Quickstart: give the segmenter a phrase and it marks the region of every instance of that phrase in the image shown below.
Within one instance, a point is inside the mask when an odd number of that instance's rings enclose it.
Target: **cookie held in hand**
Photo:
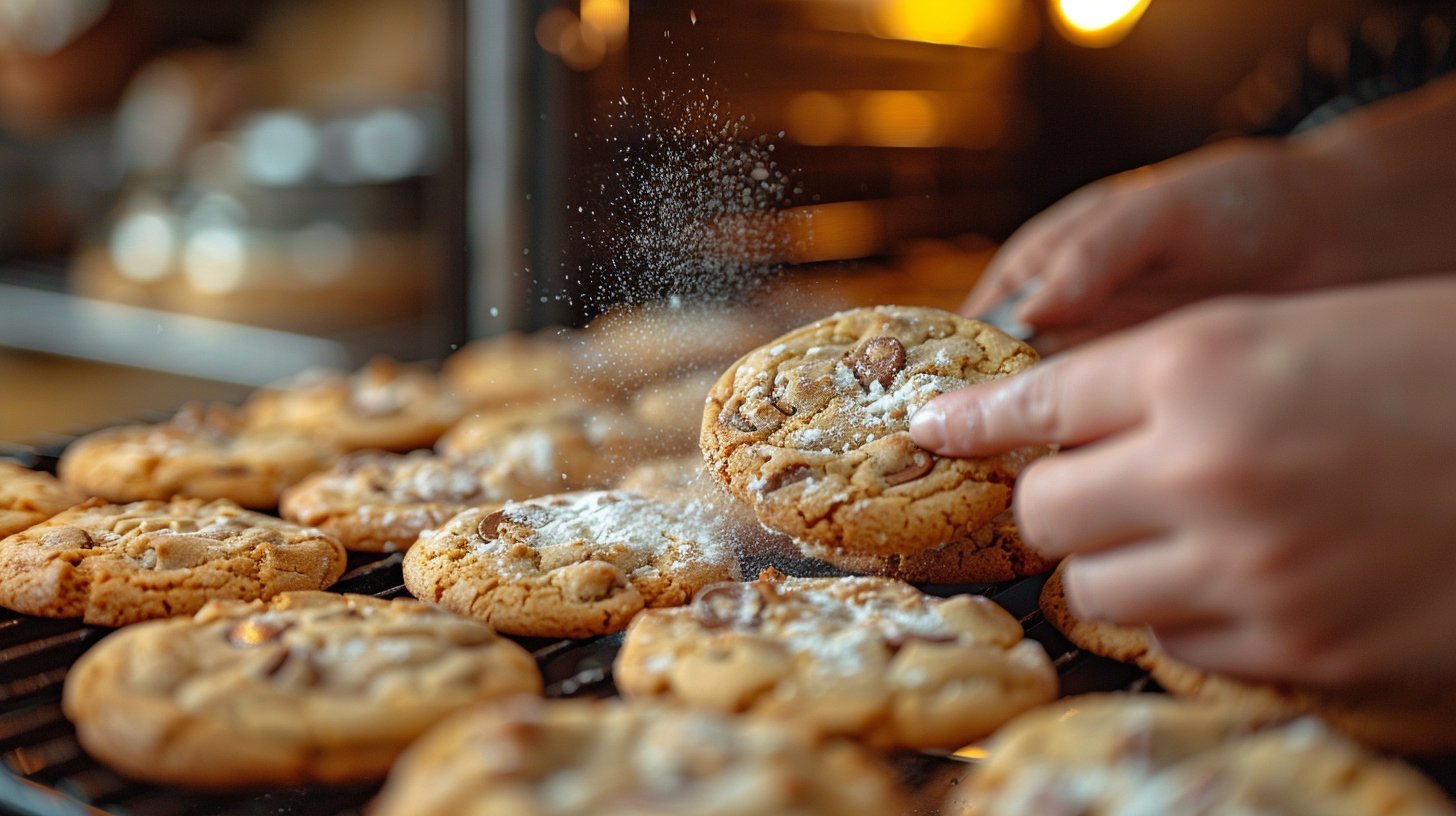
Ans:
[[[1038,360],[1033,349],[988,325],[931,308],[883,306],[845,311],[785,335],[739,359],[711,388],[703,416],[700,444],[713,474],[738,498],[750,504],[764,525],[804,542],[860,554],[887,555],[914,553],[954,541],[992,521],[1009,506],[1013,484],[1024,465],[1045,449],[1023,450],[988,458],[952,459],[937,457],[910,441],[909,420],[917,409],[941,394],[1022,371]]]

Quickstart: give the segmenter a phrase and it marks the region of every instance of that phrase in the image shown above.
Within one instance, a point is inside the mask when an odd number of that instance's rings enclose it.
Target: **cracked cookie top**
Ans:
[[[453,720],[428,734],[401,759],[372,810],[378,816],[421,816],[450,813],[531,814],[538,816],[664,816],[675,813],[714,816],[899,814],[907,811],[904,795],[886,768],[859,747],[843,741],[822,739],[784,724],[616,701],[556,701],[518,700],[506,705],[490,705]]]
[[[66,448],[59,465],[60,478],[84,492],[116,502],[169,499],[178,496],[208,499],[229,499],[247,507],[262,509],[276,507],[283,490],[331,464],[342,451],[335,444],[288,428],[247,426],[239,412],[226,404],[188,404],[166,423],[109,428],[83,437]]]
[[[338,541],[320,531],[242,509],[232,501],[187,499],[111,504],[95,498],[63,512],[45,522],[0,541],[0,604],[22,613],[55,618],[81,617],[90,624],[118,626],[149,619],[191,614],[213,599],[263,600],[285,591],[322,589],[334,583],[343,571],[346,553]]]
[[[1021,627],[1011,615],[984,597],[964,595],[946,599],[929,596],[902,582],[881,578],[787,578],[769,569],[755,582],[718,584],[702,589],[688,608],[644,611],[630,626],[613,675],[625,695],[665,697],[697,707],[794,721],[822,733],[852,735],[880,748],[955,748],[982,736],[1020,712],[1057,696],[1056,673],[1040,644],[1024,639]]]
[[[712,387],[704,410],[700,443],[712,472],[736,496],[752,505],[763,524],[800,540],[871,554],[912,553],[953,541],[991,521],[1009,505],[1012,484],[1025,463],[1042,450],[1025,450],[988,458],[945,459],[919,448],[909,439],[909,420],[916,410],[939,395],[1024,370],[1038,359],[1033,349],[988,325],[932,308],[885,306],[842,312],[789,333],[739,359]]]
[[[403,561],[406,586],[416,596],[512,634],[549,637],[581,637],[618,631],[642,608],[686,604],[703,585],[737,577],[736,557],[716,526],[696,519],[692,514],[639,495],[617,491],[595,491],[551,496],[524,502],[509,502],[502,509],[478,508],[461,513],[439,529],[422,535]]]
[[[77,663],[65,686],[64,706],[87,750],[131,775],[153,781],[228,787],[307,780],[367,779],[382,776],[393,756],[445,715],[470,704],[516,694],[540,694],[543,682],[534,660],[522,647],[483,626],[410,599],[383,600],[367,596],[291,591],[266,602],[213,601],[192,617],[140,624],[103,640]],[[142,735],[163,734],[156,742]]]
[[[502,503],[508,496],[502,495],[490,477],[493,472],[474,461],[442,458],[425,451],[398,454],[366,450],[345,456],[331,469],[313,476],[284,493],[279,510],[287,520],[319,528],[338,538],[351,551],[391,551],[407,549],[423,531],[441,525],[460,512],[473,507]]]
[[[31,470],[10,462],[0,461],[0,539],[41,522],[85,499],[86,495],[75,488],[63,484],[47,473]]]

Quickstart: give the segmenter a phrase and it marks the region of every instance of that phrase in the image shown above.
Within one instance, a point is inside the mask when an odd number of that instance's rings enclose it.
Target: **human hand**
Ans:
[[[1284,290],[1354,278],[1349,253],[1341,248],[1338,173],[1331,170],[1328,152],[1309,149],[1300,141],[1244,140],[1225,143],[1089,185],[1027,223],[1005,244],[960,309],[967,316],[977,316],[1029,283],[1038,287],[1017,310],[1018,319],[1039,329],[1038,346],[1051,351],[1142,321],[1176,307],[1218,294]]]
[[[1456,348],[1450,337],[1456,313],[1456,275],[1285,298],[1216,300],[1081,347],[1014,377],[942,396],[914,415],[910,431],[917,444],[944,455],[987,455],[1023,446],[1054,443],[1071,449],[1029,465],[1016,484],[1015,511],[1027,542],[1052,555],[1080,554],[1065,573],[1068,599],[1076,615],[1119,623],[1147,623],[1169,654],[1201,667],[1238,675],[1341,687],[1397,679],[1407,682],[1456,678],[1456,656],[1447,627],[1456,619]]]

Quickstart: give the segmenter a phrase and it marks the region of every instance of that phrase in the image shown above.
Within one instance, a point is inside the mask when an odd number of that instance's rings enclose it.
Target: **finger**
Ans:
[[[1170,242],[1175,239],[1177,217],[1171,204],[1165,201],[1166,196],[1155,191],[1148,191],[1114,200],[1106,209],[1083,221],[1076,232],[1060,242],[1053,253],[1045,259],[1042,275],[1046,285],[1019,307],[1017,318],[1037,327],[1059,327],[1076,325],[1094,316],[1116,290],[1133,278],[1147,272],[1166,255]]]
[[[1165,534],[1169,526],[1164,503],[1148,500],[1157,487],[1146,483],[1152,469],[1147,466],[1148,446],[1141,434],[1131,434],[1036,461],[1021,474],[1014,489],[1014,504],[1020,531],[1028,543],[1040,552],[1055,557],[1099,551]]]
[[[1102,195],[1099,188],[1087,188],[1072,195],[1030,220],[1012,236],[995,256],[960,308],[960,314],[973,318],[985,313],[1032,279],[1038,277],[1064,235],[1075,230],[1074,224],[1094,209]]]
[[[1052,330],[1039,330],[1027,341],[1044,358],[1060,353],[1105,335],[1107,331],[1099,328],[1087,328]]]
[[[1140,379],[1145,352],[1142,331],[1105,338],[1011,377],[962,389],[936,398],[913,414],[909,428],[917,445],[945,456],[987,456],[1037,444],[1079,445],[1131,427],[1141,421],[1145,408]]]
[[[1179,627],[1190,630],[1215,626],[1228,618],[1206,590],[1206,556],[1196,548],[1171,539],[1155,538],[1099,554],[1079,556],[1067,563],[1063,578],[1069,608],[1078,618],[1124,625],[1147,625],[1157,627]]]
[[[1157,648],[1176,660],[1198,668],[1236,677],[1274,679],[1288,679],[1276,676],[1282,658],[1273,647],[1273,640],[1258,629],[1225,620],[1215,620],[1199,622],[1152,624],[1153,641]]]

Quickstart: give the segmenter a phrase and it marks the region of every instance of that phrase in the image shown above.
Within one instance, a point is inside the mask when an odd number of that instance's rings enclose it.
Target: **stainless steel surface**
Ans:
[[[0,345],[151,369],[246,385],[265,385],[309,367],[349,368],[354,361],[344,345],[327,339],[231,323],[172,312],[149,309],[21,285],[0,283]]]

